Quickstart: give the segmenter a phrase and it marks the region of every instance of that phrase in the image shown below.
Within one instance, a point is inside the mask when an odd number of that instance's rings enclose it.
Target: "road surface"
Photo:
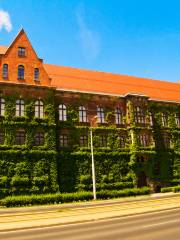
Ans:
[[[167,210],[151,213],[145,213],[133,216],[122,217],[118,217],[110,219],[99,220],[82,223],[71,224],[55,226],[43,227],[39,227],[35,229],[24,230],[10,231],[0,233],[0,240],[66,240],[180,240],[180,208],[175,209]]]

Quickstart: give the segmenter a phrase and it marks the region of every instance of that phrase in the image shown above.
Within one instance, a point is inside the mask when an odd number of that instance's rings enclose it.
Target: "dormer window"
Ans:
[[[26,55],[26,49],[23,47],[18,47],[18,56],[23,57]]]
[[[39,81],[39,70],[40,69],[36,68],[34,70],[34,81]]]
[[[23,65],[19,65],[18,68],[18,78],[19,80],[23,80],[24,78],[24,66]]]

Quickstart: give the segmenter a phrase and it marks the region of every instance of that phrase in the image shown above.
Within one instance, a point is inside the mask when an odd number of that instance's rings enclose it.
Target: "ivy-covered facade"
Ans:
[[[93,141],[97,189],[114,189],[121,186],[122,188],[150,186],[153,191],[159,191],[160,187],[179,184],[180,180],[180,106],[179,102],[155,101],[145,95],[135,94],[128,94],[124,96],[82,92],[60,89],[46,84],[50,79],[41,67],[41,62],[30,48],[27,38],[23,31],[12,47],[15,51],[20,44],[24,47],[23,54],[28,49],[28,56],[32,55],[34,60],[23,64],[26,59],[19,55],[16,66],[26,66],[16,70],[14,64],[11,68],[15,69],[11,77],[11,71],[4,78],[7,71],[11,64],[11,48],[5,59],[0,56],[0,69],[2,73],[2,79],[0,79],[0,196],[15,194],[23,194],[57,192],[71,192],[92,189],[91,170],[90,128],[93,132]],[[34,84],[25,80],[32,74],[32,65],[34,69]],[[17,82],[13,82],[15,72],[21,79]],[[44,84],[39,83],[39,77],[44,80]]]

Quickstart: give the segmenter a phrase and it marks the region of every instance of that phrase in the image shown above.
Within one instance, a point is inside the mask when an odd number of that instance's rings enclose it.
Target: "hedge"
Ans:
[[[113,198],[126,197],[130,196],[145,195],[150,193],[150,189],[148,187],[144,187],[142,188],[136,188],[120,190],[116,190],[110,191],[106,190],[102,190],[98,192],[97,193],[97,198],[102,199],[108,199]]]
[[[0,200],[0,206],[9,207],[13,207],[37,205],[50,204],[55,204],[73,202],[84,201],[88,201],[93,199],[93,195],[92,192],[78,192],[74,193],[63,193],[49,194],[31,195],[11,196],[9,196],[5,198]],[[120,190],[116,190],[112,191],[104,190],[97,192],[97,198],[100,199],[106,199],[122,197],[130,196],[145,195],[150,193],[150,189],[146,187],[142,187],[144,188],[139,188]]]
[[[97,191],[106,190],[120,190],[129,188],[133,188],[134,186],[133,182],[117,182],[113,183],[96,183],[96,187]],[[78,184],[77,186],[77,190],[80,191],[90,191],[92,188],[92,184]]]
[[[180,192],[180,185],[171,187],[162,188],[161,191],[163,193],[168,192],[172,192],[177,193],[175,192]]]

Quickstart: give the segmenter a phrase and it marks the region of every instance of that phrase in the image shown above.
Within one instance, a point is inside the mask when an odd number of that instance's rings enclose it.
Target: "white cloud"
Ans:
[[[84,14],[84,8],[81,7],[77,9],[76,14],[76,20],[79,27],[79,35],[83,48],[84,51],[87,58],[94,59],[98,56],[100,49],[100,41],[98,33],[95,32],[88,27],[86,21],[85,23]]]
[[[3,28],[7,31],[10,32],[12,29],[12,25],[10,17],[8,12],[4,11],[5,10],[0,10],[0,30],[4,29]]]

